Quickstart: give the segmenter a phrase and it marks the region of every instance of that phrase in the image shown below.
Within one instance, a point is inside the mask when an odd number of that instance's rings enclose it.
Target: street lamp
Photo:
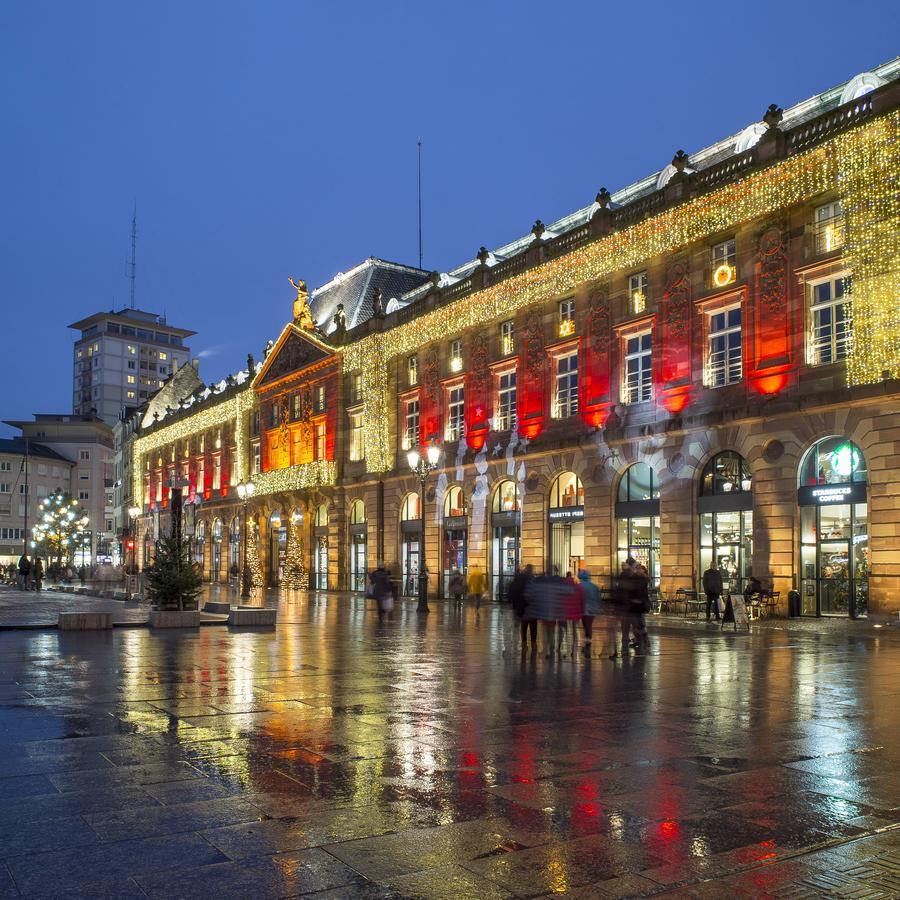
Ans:
[[[129,530],[127,539],[130,543],[129,553],[130,557],[130,571],[126,573],[126,589],[129,596],[131,595],[131,583],[128,576],[135,576],[136,544],[136,519],[142,514],[142,507],[135,505],[131,505],[127,510],[131,523]]]
[[[428,475],[437,469],[441,451],[438,445],[432,443],[428,445],[424,458],[415,447],[408,452],[407,459],[411,469],[418,478],[420,483],[420,517],[421,521],[419,581],[417,612],[429,613],[428,600],[428,576],[426,570],[425,533],[425,483]]]
[[[251,597],[251,584],[250,573],[247,563],[248,526],[247,509],[249,501],[255,493],[255,485],[251,479],[246,482],[240,481],[236,486],[236,490],[242,505],[242,520],[243,540],[241,586],[240,597],[246,599]]]

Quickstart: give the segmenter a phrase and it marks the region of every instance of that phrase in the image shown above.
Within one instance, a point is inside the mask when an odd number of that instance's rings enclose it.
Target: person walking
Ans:
[[[645,653],[649,651],[649,640],[646,627],[645,615],[651,611],[651,603],[649,595],[649,574],[646,568],[642,564],[635,561],[632,566],[634,575],[635,592],[634,613],[636,617],[636,651]]]
[[[383,622],[387,614],[393,610],[394,598],[390,575],[383,561],[379,561],[377,567],[369,574],[369,578],[372,590],[372,594],[376,601],[378,612],[379,623]]]
[[[20,558],[18,564],[18,571],[17,586],[20,591],[26,591],[28,588],[28,583],[31,566],[27,557],[23,554]]]
[[[466,589],[466,582],[464,574],[455,566],[452,570],[448,583],[448,591],[449,595],[454,601],[457,606],[461,606]]]
[[[579,582],[578,593],[581,605],[581,619],[584,635],[584,644],[581,652],[587,657],[592,656],[592,639],[594,618],[600,613],[600,595],[599,590],[590,579],[589,571],[582,568],[579,572]]]
[[[481,605],[486,588],[486,579],[484,573],[478,565],[474,565],[469,575],[467,581],[467,591],[469,599],[474,599],[476,611],[480,610]]]
[[[40,592],[42,589],[42,583],[44,575],[43,565],[41,559],[38,557],[35,559],[31,569],[32,589],[36,592]]]
[[[712,560],[707,570],[703,573],[702,580],[702,584],[706,597],[706,620],[711,621],[711,610],[714,610],[716,620],[720,620],[719,604],[719,600],[723,592],[723,581],[721,573]]]
[[[527,649],[529,631],[531,635],[532,653],[537,651],[537,619],[528,615],[527,590],[534,577],[533,565],[529,564],[522,569],[517,568],[508,590],[508,597],[519,625],[521,652],[525,653]]]

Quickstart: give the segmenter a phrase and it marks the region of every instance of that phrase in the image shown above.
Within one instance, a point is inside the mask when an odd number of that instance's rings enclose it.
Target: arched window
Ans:
[[[446,490],[444,500],[444,518],[465,516],[467,513],[464,496],[462,489],[459,485],[453,485]]]
[[[322,504],[317,507],[315,517],[315,527],[327,527],[328,523],[328,512],[326,504]]]
[[[222,539],[223,527],[221,519],[217,517],[213,520],[212,534],[213,542],[220,543]]]
[[[574,472],[564,472],[555,479],[550,491],[550,508],[584,506],[584,489],[581,481]]]
[[[584,554],[584,488],[578,476],[571,472],[564,472],[554,480],[550,491],[548,515],[550,535],[549,547],[550,551],[549,560],[550,570],[562,575],[566,573],[577,574],[583,564]]]
[[[659,500],[659,489],[655,474],[650,466],[643,462],[637,462],[630,466],[623,474],[619,483],[618,502],[634,502],[654,500]]]
[[[229,528],[229,569],[235,566],[240,566],[240,546],[241,536],[240,519],[236,515],[231,521]]]
[[[409,492],[403,499],[401,506],[401,521],[415,521],[420,519],[419,501],[419,497],[417,493]]]
[[[617,559],[620,568],[630,557],[645,567],[653,585],[659,585],[660,513],[659,488],[655,472],[647,463],[641,461],[631,465],[623,472],[619,482],[615,511],[617,523]]]
[[[303,520],[303,512],[299,507],[295,507],[291,513],[290,519],[292,524],[300,524]]]
[[[740,454],[732,451],[726,451],[715,455],[707,463],[703,470],[700,495],[705,497],[723,494],[735,494],[752,491],[752,475],[746,462]]]
[[[864,455],[856,444],[843,436],[832,436],[818,441],[804,454],[798,473],[798,503],[800,507],[800,554],[802,613],[806,615],[831,615],[857,617],[867,613],[869,560],[867,485],[867,467]]]
[[[196,539],[199,544],[204,543],[206,538],[206,525],[205,521],[201,520],[197,525],[196,532]]]
[[[799,486],[862,483],[867,482],[867,469],[864,456],[856,444],[844,437],[834,436],[816,442],[805,454],[799,472]]]
[[[366,523],[366,510],[364,502],[360,499],[356,499],[351,505],[350,516],[350,525],[360,525]]]
[[[276,510],[271,513],[269,520],[270,528],[276,529],[281,527],[281,514],[279,510]]]
[[[752,473],[745,459],[735,451],[723,451],[712,457],[703,468],[698,503],[700,534],[700,570],[697,581],[702,581],[702,574],[712,566],[720,571],[726,591],[742,593],[752,574],[753,550]]]
[[[500,482],[496,489],[494,494],[492,510],[494,513],[509,512],[516,512],[521,510],[521,493],[516,483],[508,479]]]

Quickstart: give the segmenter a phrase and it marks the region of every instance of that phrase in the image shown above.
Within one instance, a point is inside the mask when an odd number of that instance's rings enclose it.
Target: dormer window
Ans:
[[[462,342],[459,338],[451,341],[449,359],[449,368],[452,373],[456,373],[462,371],[463,366],[462,349]]]
[[[815,254],[829,253],[840,248],[844,245],[844,221],[840,200],[835,201],[818,207],[814,210],[814,219],[813,224],[814,230]]]
[[[560,301],[558,309],[558,333],[560,337],[570,336],[575,333],[575,299],[571,297]]]
[[[713,246],[711,250],[711,287],[716,288],[723,288],[735,282],[737,278],[736,261],[736,249],[735,240],[731,238]]]
[[[629,279],[629,310],[631,314],[639,314],[645,311],[646,307],[648,286],[648,274],[646,270],[638,273],[631,275]]]

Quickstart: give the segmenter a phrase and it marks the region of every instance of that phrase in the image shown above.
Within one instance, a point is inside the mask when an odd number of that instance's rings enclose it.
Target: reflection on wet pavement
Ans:
[[[344,597],[283,602],[277,631],[239,632],[213,627],[182,635],[126,628],[109,633],[0,632],[0,896],[282,897],[313,893],[329,897],[704,896],[900,896],[900,720],[900,636],[765,630],[749,636],[680,628],[655,630],[652,655],[615,662],[604,659],[521,657],[512,645],[509,610],[455,611],[438,606],[426,621],[404,604],[384,626],[362,602]]]

